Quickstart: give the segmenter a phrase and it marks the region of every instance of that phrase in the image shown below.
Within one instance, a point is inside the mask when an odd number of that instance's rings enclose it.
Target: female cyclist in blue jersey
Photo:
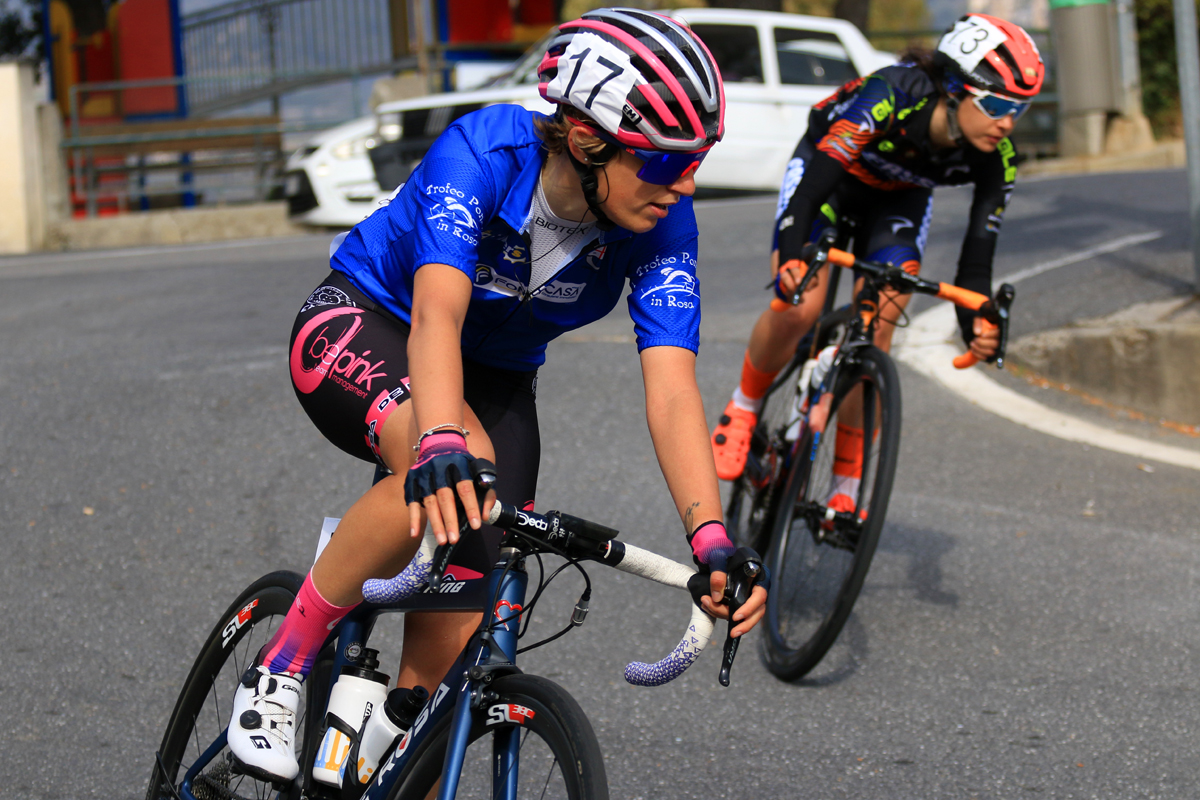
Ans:
[[[693,172],[723,133],[724,96],[719,73],[705,46],[686,28],[660,15],[632,10],[597,10],[563,26],[540,65],[540,91],[559,111],[551,118],[513,106],[494,106],[463,117],[447,128],[391,202],[348,232],[331,257],[333,272],[303,304],[293,330],[289,364],[297,397],[322,434],[347,452],[392,471],[349,509],[301,588],[293,607],[236,691],[227,740],[243,772],[288,781],[299,771],[292,743],[299,687],[331,628],[359,601],[364,580],[395,575],[412,559],[427,520],[439,542],[458,540],[458,499],[471,527],[485,533],[464,537],[449,572],[462,578],[487,571],[494,562],[498,532],[487,532],[470,480],[472,460],[481,456],[497,463],[499,498],[523,508],[533,504],[540,448],[535,405],[536,375],[550,339],[607,315],[630,285],[629,302],[643,370],[649,432],[697,562],[712,573],[704,609],[722,617],[723,559],[734,550],[723,526],[718,487],[695,370],[700,315]],[[478,612],[407,614],[399,686],[433,685],[447,670],[481,620]],[[766,592],[760,586],[737,615],[734,636],[746,633],[762,616]]]
[[[915,275],[919,270],[932,213],[933,187],[974,183],[974,195],[955,284],[990,296],[992,260],[1002,217],[1014,185],[1017,159],[1009,134],[1042,86],[1045,69],[1034,42],[1021,27],[983,14],[966,14],[941,38],[935,53],[912,51],[895,64],[847,84],[812,109],[807,130],[787,168],[777,208],[771,265],[778,297],[789,300],[804,274],[806,249],[843,214],[858,220],[855,254],[875,261],[895,264]],[[797,306],[764,312],[754,327],[743,363],[741,380],[711,437],[718,475],[729,481],[741,476],[762,400],[778,371],[789,362],[802,336],[813,326],[825,301],[827,266],[813,280]],[[838,511],[853,512],[862,465],[863,432],[847,417],[838,424],[834,473],[828,505]],[[960,325],[969,350],[983,361],[995,357],[999,336],[971,312],[959,309]],[[884,292],[875,344],[888,351],[897,319],[909,296]]]

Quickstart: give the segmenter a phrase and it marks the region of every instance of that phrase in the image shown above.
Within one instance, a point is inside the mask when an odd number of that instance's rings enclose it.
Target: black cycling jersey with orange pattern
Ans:
[[[868,186],[885,190],[968,184],[997,189],[1000,201],[1006,201],[1016,176],[1016,150],[1011,141],[1004,138],[992,153],[984,153],[968,144],[946,150],[937,149],[930,140],[929,126],[939,95],[932,78],[914,65],[902,64],[884,68],[865,78],[849,82],[812,108],[806,137],[821,151],[838,161],[844,170]],[[998,229],[1004,202],[999,203],[993,224]]]

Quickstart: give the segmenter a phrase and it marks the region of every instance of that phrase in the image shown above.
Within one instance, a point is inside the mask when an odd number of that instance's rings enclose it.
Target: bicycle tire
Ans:
[[[901,403],[898,373],[889,355],[869,345],[844,364],[836,383],[830,417],[823,435],[818,438],[808,429],[798,444],[797,455],[780,500],[767,558],[774,582],[768,599],[765,631],[762,640],[764,659],[770,672],[784,680],[795,680],[809,673],[832,647],[849,616],[867,575],[886,515],[899,452]],[[866,511],[866,519],[859,526],[851,520],[838,520],[829,531],[821,523],[832,475],[838,413],[851,390],[858,385],[864,387],[864,419],[877,433],[865,447],[864,470],[852,519]],[[867,407],[874,408],[868,420]]]
[[[850,307],[846,306],[826,313],[821,318],[815,331],[805,336],[797,346],[798,357],[777,377],[775,383],[764,398],[757,425],[753,433],[748,466],[738,478],[731,482],[725,509],[725,519],[729,536],[737,546],[751,547],[761,554],[767,550],[781,488],[788,468],[791,445],[788,432],[797,417],[795,410],[800,396],[806,388],[799,383],[808,353],[818,353],[840,336],[851,315]],[[812,346],[813,333],[818,337],[816,348]],[[793,440],[797,434],[794,429],[790,434]]]
[[[515,674],[497,679],[489,688],[498,698],[484,703],[475,715],[456,800],[483,800],[508,796],[497,792],[493,783],[501,778],[494,775],[491,742],[495,735],[521,727],[521,744],[515,778],[518,782],[515,798],[568,798],[572,800],[607,800],[609,796],[602,752],[589,720],[573,697],[564,689],[548,679],[533,675]],[[442,773],[453,714],[449,714],[433,729],[389,793],[388,800],[424,800],[436,785]],[[519,723],[512,721],[502,708],[516,705],[534,712]]]
[[[237,681],[288,612],[303,582],[303,576],[290,571],[277,571],[262,577],[245,589],[220,618],[201,649],[182,687],[159,748],[146,795],[147,800],[162,800],[176,797],[179,784],[190,766],[221,733],[226,726]],[[226,750],[215,756],[193,785],[196,795],[229,798],[259,798],[263,797],[298,798],[307,777],[302,769],[301,778],[281,790],[247,776],[234,774],[229,767]],[[309,763],[317,726],[306,724],[305,712],[320,683],[310,674],[297,719],[297,730],[301,738],[301,764]]]
[[[750,547],[762,553],[773,521],[779,479],[784,470],[783,450],[780,446],[782,432],[795,405],[799,392],[800,364],[781,376],[785,382],[766,397],[760,411],[758,423],[752,433],[751,448],[746,467],[738,477],[730,483],[729,495],[725,507],[725,518],[729,537],[738,547]]]

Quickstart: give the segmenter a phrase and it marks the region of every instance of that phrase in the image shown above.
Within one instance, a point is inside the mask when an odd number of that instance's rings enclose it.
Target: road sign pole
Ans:
[[[1179,83],[1187,159],[1189,195],[1189,212],[1196,292],[1200,294],[1200,50],[1198,46],[1197,19],[1193,0],[1174,0],[1174,10]]]

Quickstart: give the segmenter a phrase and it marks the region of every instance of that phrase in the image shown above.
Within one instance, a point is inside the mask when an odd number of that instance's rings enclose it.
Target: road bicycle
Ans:
[[[412,563],[396,578],[366,582],[363,602],[333,629],[306,681],[296,726],[301,773],[287,785],[265,783],[238,772],[225,740],[234,686],[291,607],[304,576],[291,572],[273,572],[252,583],[229,607],[207,639],[184,684],[156,756],[146,800],[234,800],[241,798],[412,800],[465,798],[607,800],[608,791],[602,751],[586,715],[567,691],[546,678],[522,673],[516,655],[555,639],[585,622],[592,586],[581,562],[598,563],[692,593],[692,616],[679,646],[656,664],[632,663],[624,670],[627,682],[657,687],[679,676],[694,662],[711,638],[715,620],[699,608],[699,598],[709,591],[708,577],[685,565],[617,540],[617,530],[556,511],[539,514],[496,502],[487,521],[503,530],[499,558],[490,573],[463,581],[445,574],[454,546],[439,546],[428,533]],[[314,760],[324,733],[334,676],[362,657],[377,618],[386,613],[424,610],[485,610],[479,628],[406,731],[388,750],[365,784],[358,784],[355,769],[346,769],[339,789],[313,779]],[[566,627],[542,641],[518,648],[546,584],[570,566],[580,571],[586,584]],[[729,559],[726,598],[732,611],[740,608],[763,573],[760,558],[749,550],[740,550]],[[727,685],[739,640],[727,637],[719,679]],[[476,484],[481,498],[496,476],[490,464],[477,459]],[[527,600],[528,558],[539,563],[536,591]],[[567,561],[549,574],[542,555],[560,556]],[[346,763],[356,763],[353,749]]]
[[[732,483],[725,515],[733,541],[763,553],[773,581],[761,638],[763,656],[769,671],[784,680],[795,680],[809,673],[822,660],[840,633],[861,590],[882,530],[897,463],[901,424],[901,397],[898,373],[892,359],[872,343],[879,318],[881,289],[933,295],[978,312],[987,324],[999,327],[1000,345],[995,362],[1002,367],[1014,288],[1001,285],[994,299],[953,285],[923,280],[895,266],[863,260],[830,244],[844,246],[853,232],[853,222],[846,220],[820,240],[803,280],[791,299],[794,305],[825,263],[854,270],[862,282],[851,305],[834,309],[839,270],[830,269],[825,308],[816,325],[769,388],[752,437],[744,473]],[[840,417],[863,432],[862,474],[852,510],[838,509],[829,506]],[[955,358],[955,367],[966,368],[977,362],[969,352]],[[776,298],[771,306],[779,311],[787,305]]]

